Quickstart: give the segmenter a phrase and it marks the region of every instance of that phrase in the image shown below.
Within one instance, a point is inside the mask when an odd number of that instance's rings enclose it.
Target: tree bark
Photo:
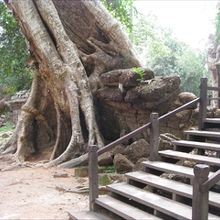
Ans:
[[[30,96],[25,104],[22,108],[22,113],[18,122],[15,133],[9,142],[20,161],[27,160],[33,153],[37,153],[43,149],[52,146],[51,161],[46,165],[53,166],[71,160],[73,165],[77,165],[86,158],[86,155],[79,158],[79,155],[86,153],[86,146],[96,144],[101,148],[103,145],[103,140],[98,127],[97,122],[93,97],[99,87],[103,87],[99,77],[104,73],[114,70],[127,69],[136,66],[141,66],[127,37],[122,30],[119,25],[98,1],[70,0],[26,0],[24,1],[11,1],[7,4],[13,11],[21,27],[22,31],[29,43],[29,50],[36,60],[35,65],[35,73]]]

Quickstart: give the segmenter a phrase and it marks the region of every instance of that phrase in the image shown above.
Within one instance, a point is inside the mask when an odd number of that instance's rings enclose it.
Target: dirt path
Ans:
[[[53,168],[49,169],[37,168],[23,168],[11,171],[0,171],[0,219],[68,219],[67,211],[70,209],[77,211],[88,209],[88,194],[68,192],[62,189],[71,190],[76,190],[88,186],[88,182],[87,178],[80,178],[74,177],[74,169],[63,169]]]

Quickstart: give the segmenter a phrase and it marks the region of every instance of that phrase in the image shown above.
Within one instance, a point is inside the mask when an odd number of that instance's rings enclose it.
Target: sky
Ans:
[[[209,34],[214,33],[215,18],[217,11],[216,7],[218,1],[214,0],[159,0],[136,0],[135,5],[138,11],[144,15],[146,15],[150,13],[156,15],[158,19],[158,23],[163,26],[171,29],[175,37],[184,42],[197,49],[204,49],[208,38]]]

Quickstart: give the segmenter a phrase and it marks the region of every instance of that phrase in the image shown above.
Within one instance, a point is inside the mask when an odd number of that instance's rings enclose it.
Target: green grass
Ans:
[[[104,173],[115,173],[115,169],[114,165],[110,165],[112,166],[108,166],[104,167]]]
[[[111,178],[107,175],[109,174],[101,174],[103,175],[99,175],[98,180],[99,185],[104,186],[105,186],[111,183]]]
[[[12,122],[6,122],[4,126],[0,127],[0,134],[3,133],[14,130],[15,126]]]

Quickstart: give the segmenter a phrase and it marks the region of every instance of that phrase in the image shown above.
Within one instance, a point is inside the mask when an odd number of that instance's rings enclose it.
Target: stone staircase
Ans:
[[[152,113],[150,122],[134,131],[99,150],[92,148],[90,150],[89,164],[90,174],[90,211],[79,212],[73,211],[69,212],[70,219],[107,220],[129,219],[130,220],[153,220],[159,219],[172,220],[176,219],[183,220],[220,220],[220,127],[220,119],[216,118],[206,118],[207,96],[207,89],[212,87],[207,87],[207,79],[202,79],[200,87],[200,98],[189,103],[164,115],[159,118],[156,113]],[[146,128],[150,128],[150,156],[148,161],[143,162],[143,170],[126,173],[127,182],[112,184],[107,186],[108,195],[98,196],[97,165],[97,157],[123,141],[127,140],[144,131]],[[158,152],[159,126],[159,121],[171,116],[198,103],[200,103],[199,130],[193,130],[185,131],[186,140],[173,141],[173,150],[163,150]],[[187,160],[190,166],[184,166]],[[213,88],[216,90],[220,88]]]
[[[126,174],[127,182],[107,185],[108,195],[100,197],[95,200],[95,212],[70,212],[70,219],[100,219],[104,220],[111,219],[135,219],[139,220],[146,219],[181,219],[188,220],[192,219],[192,201],[193,189],[191,184],[194,177],[193,168],[175,164],[177,162],[187,160],[202,164],[208,164],[215,171],[219,169],[220,165],[220,158],[216,157],[220,151],[220,132],[207,130],[190,130],[184,132],[187,136],[187,140],[173,141],[174,150],[168,150],[158,151],[162,161],[147,161],[143,162],[144,170],[140,171],[132,172]],[[220,218],[220,185],[216,184],[209,193],[209,212],[208,219],[216,220]],[[220,119],[206,119],[209,128],[215,127],[220,127]],[[171,176],[171,174],[176,180],[165,178],[162,176]],[[214,174],[210,171],[209,176]],[[193,154],[190,152],[194,150]],[[178,180],[183,180],[184,182],[179,181]]]

